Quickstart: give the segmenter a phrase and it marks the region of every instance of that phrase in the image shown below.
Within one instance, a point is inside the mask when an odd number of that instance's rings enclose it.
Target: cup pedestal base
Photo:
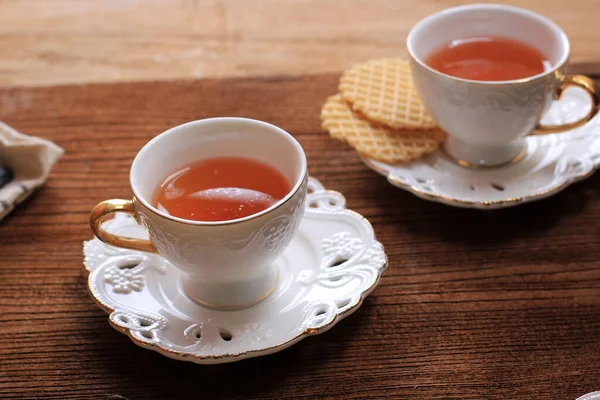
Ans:
[[[525,139],[520,139],[501,146],[487,147],[476,145],[466,143],[450,136],[443,147],[445,152],[457,163],[462,166],[472,168],[495,168],[513,164],[521,160],[526,155],[527,149]]]
[[[279,269],[273,263],[266,273],[255,279],[247,281],[220,283],[212,283],[208,284],[201,278],[193,275],[185,274],[182,276],[181,285],[186,295],[195,302],[203,306],[218,309],[240,309],[252,306],[260,302],[269,296],[273,291],[277,285],[279,278]]]

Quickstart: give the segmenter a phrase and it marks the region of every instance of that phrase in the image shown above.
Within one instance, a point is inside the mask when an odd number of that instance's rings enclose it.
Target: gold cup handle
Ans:
[[[118,247],[135,250],[156,253],[157,249],[151,241],[141,239],[119,236],[105,231],[102,227],[102,223],[106,215],[116,212],[123,212],[133,216],[136,214],[133,206],[133,201],[129,200],[112,199],[104,201],[96,205],[92,210],[90,217],[90,222],[91,228],[95,236],[99,238],[103,242]]]
[[[599,90],[592,79],[586,76],[580,75],[572,75],[568,76],[560,76],[561,84],[558,86],[554,95],[554,99],[559,100],[563,92],[567,87],[572,86],[580,87],[586,91],[590,97],[592,107],[588,113],[577,121],[556,125],[543,125],[539,124],[534,131],[533,134],[544,134],[561,132],[575,128],[583,125],[593,118],[599,110],[600,106],[600,95]]]

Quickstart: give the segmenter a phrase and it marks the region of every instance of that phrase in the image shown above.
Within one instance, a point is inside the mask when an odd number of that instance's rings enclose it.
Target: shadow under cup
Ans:
[[[268,123],[244,118],[213,118],[187,123],[173,128],[154,138],[138,153],[131,168],[130,181],[134,194],[135,217],[147,228],[150,239],[160,254],[183,272],[182,279],[183,288],[188,296],[200,303],[219,308],[239,308],[258,303],[275,288],[279,273],[275,260],[289,244],[303,216],[307,181],[307,170],[305,154],[299,143],[285,131]],[[236,156],[256,159],[277,169],[288,181],[292,188],[288,195],[268,209],[244,218],[219,222],[192,221],[171,216],[160,211],[152,204],[155,191],[171,173],[195,161],[218,156]]]
[[[410,32],[407,41],[414,80],[423,103],[439,126],[450,135],[445,147],[448,153],[456,159],[463,159],[474,165],[495,165],[508,162],[524,151],[524,137],[535,130],[544,112],[548,110],[565,74],[570,50],[567,36],[561,28],[545,17],[520,8],[502,5],[478,4],[451,8],[432,15],[419,22]],[[544,53],[552,67],[535,76],[511,81],[479,81],[457,78],[440,72],[427,65],[424,60],[434,51],[453,40],[469,38],[492,36],[511,38],[530,45]]]

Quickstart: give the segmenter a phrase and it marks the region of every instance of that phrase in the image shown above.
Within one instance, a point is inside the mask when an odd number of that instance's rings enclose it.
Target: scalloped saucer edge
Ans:
[[[195,303],[185,295],[180,286],[179,271],[158,255],[117,248],[102,243],[97,238],[84,242],[85,265],[88,272],[88,291],[100,307],[110,314],[109,321],[114,328],[128,335],[135,344],[158,352],[171,358],[203,364],[225,363],[273,353],[285,349],[306,337],[324,332],[358,309],[366,296],[373,291],[387,265],[387,257],[369,222],[359,214],[345,208],[345,199],[340,193],[326,190],[316,179],[310,178],[305,215],[291,244],[277,261],[280,272],[280,280],[274,292],[262,302],[246,309],[230,311],[210,309]],[[129,217],[119,215],[106,222],[108,231],[143,238],[146,232]]]

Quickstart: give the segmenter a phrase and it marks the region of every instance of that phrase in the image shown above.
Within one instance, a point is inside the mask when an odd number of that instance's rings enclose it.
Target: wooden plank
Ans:
[[[405,39],[409,30],[417,21],[434,12],[454,5],[472,3],[469,0],[308,0],[46,0],[0,0],[0,85],[40,85],[95,82],[292,74],[311,74],[340,71],[357,62],[378,57],[402,56],[406,54]],[[572,42],[572,61],[587,62],[600,60],[600,31],[594,28],[599,17],[597,0],[548,1],[544,0],[498,0],[497,2],[518,5],[546,15],[564,27]]]
[[[169,398],[242,399],[347,399],[382,398],[405,399],[572,399],[597,388],[600,333],[600,176],[595,176],[547,200],[501,211],[487,212],[457,209],[424,201],[391,186],[361,163],[357,155],[343,144],[332,140],[320,129],[319,108],[325,98],[336,91],[337,75],[306,77],[216,80],[9,89],[0,91],[0,118],[23,132],[48,138],[67,149],[45,186],[0,224],[0,398],[54,399],[165,399]],[[99,200],[131,196],[127,176],[132,158],[145,142],[165,129],[185,121],[214,116],[244,116],[269,121],[291,132],[306,149],[311,174],[347,197],[348,206],[370,219],[391,263],[380,284],[359,311],[322,336],[309,338],[278,354],[221,366],[201,366],[172,360],[140,348],[108,325],[107,316],[87,295],[80,244],[91,237],[87,213]]]

